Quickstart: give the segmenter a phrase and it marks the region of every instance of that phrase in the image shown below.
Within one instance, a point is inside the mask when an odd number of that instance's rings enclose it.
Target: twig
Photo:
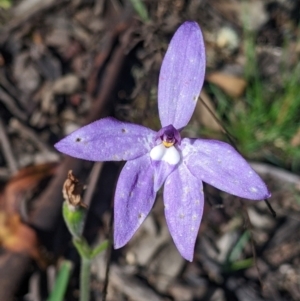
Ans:
[[[199,97],[199,98],[202,103],[212,116],[213,118],[218,124],[226,135],[228,139],[234,148],[237,149],[234,140],[234,138],[223,125],[221,121],[219,119],[210,108],[200,96]]]
[[[5,74],[5,70],[3,69],[4,70],[0,70],[0,81],[1,85],[8,94],[15,99],[16,99],[19,101],[23,108],[25,108],[27,104],[25,101],[24,94],[23,96],[19,89],[7,79],[7,75]]]
[[[263,290],[263,286],[264,287],[260,272],[257,262],[257,255],[255,247],[253,238],[252,225],[247,208],[246,209],[245,203],[243,203],[240,199],[240,203],[242,207],[245,214],[246,219],[247,223],[247,227],[250,231],[250,236],[251,248],[255,265],[256,271],[257,269],[258,279]]]
[[[26,113],[25,115],[23,111],[21,111],[16,104],[15,100],[0,87],[0,100],[6,107],[11,113],[14,116],[18,118],[23,121],[27,120],[27,118]]]
[[[40,16],[48,10],[55,7],[59,7],[63,4],[68,2],[68,0],[46,0],[32,1],[21,1],[19,5],[14,8],[14,18],[2,27],[0,38],[0,43],[4,43],[9,37],[12,31],[25,24],[29,20],[35,17]]]
[[[267,206],[273,217],[274,218],[278,217],[277,216],[277,213],[276,212],[271,205],[267,199],[262,200],[265,202]]]
[[[111,268],[111,278],[112,286],[117,290],[122,291],[128,298],[129,300],[150,301],[148,300],[155,301],[162,301],[167,299],[162,297],[156,292],[144,283],[139,279],[125,272],[119,267],[114,263]]]
[[[268,164],[254,162],[250,162],[251,165],[254,170],[260,174],[267,176],[271,176],[279,180],[279,181],[288,183],[294,185],[299,185],[300,183],[300,176],[292,173],[280,168],[272,166]]]
[[[19,132],[21,137],[25,137],[29,139],[33,142],[34,142],[37,147],[41,151],[46,153],[50,152],[50,148],[43,142],[41,140],[36,134],[36,133],[18,120],[17,119],[13,119],[10,124],[13,129],[18,131]]]
[[[109,235],[108,239],[109,245],[107,249],[107,261],[106,265],[105,278],[103,290],[102,294],[103,296],[102,301],[106,301],[108,287],[109,281],[109,276],[111,263],[111,259],[113,248],[113,242],[112,244],[113,239],[112,235],[113,223],[113,216],[112,213],[110,217],[109,228]]]
[[[87,186],[87,188],[84,195],[83,203],[87,205],[89,209],[91,201],[91,200],[94,193],[97,182],[103,166],[103,164],[102,162],[98,162],[96,163],[95,163],[90,174],[90,180]]]
[[[1,119],[0,120],[0,139],[3,152],[3,154],[8,164],[10,170],[12,174],[15,174],[18,170],[17,162],[16,161],[13,155],[12,149],[4,128],[4,125]]]

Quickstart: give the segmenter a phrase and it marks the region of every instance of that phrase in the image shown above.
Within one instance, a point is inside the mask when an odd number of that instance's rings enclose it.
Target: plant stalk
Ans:
[[[81,257],[80,277],[80,301],[89,301],[90,299],[90,287],[91,267],[91,259]]]

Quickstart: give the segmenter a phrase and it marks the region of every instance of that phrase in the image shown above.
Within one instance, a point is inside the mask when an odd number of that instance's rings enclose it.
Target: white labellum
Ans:
[[[177,149],[173,146],[167,148],[162,143],[152,148],[152,150],[150,152],[150,156],[152,160],[154,160],[158,161],[162,160],[172,165],[173,165],[177,164],[180,160],[180,154]]]

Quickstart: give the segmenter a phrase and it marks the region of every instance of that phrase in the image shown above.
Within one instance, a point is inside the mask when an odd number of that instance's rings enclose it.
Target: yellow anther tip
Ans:
[[[163,141],[163,145],[168,148],[174,145],[174,142],[169,142]]]

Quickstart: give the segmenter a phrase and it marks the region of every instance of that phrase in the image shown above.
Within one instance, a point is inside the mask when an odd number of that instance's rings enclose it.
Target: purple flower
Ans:
[[[177,31],[172,39],[162,64],[159,78],[158,99],[159,114],[162,125],[162,129],[157,132],[142,126],[118,121],[113,118],[105,118],[94,122],[77,130],[59,142],[55,146],[58,150],[74,157],[94,161],[127,161],[120,175],[115,192],[114,217],[114,248],[120,248],[128,242],[148,215],[154,203],[157,191],[164,185],[164,200],[166,221],[175,244],[182,256],[192,262],[195,243],[203,212],[204,198],[202,181],[234,195],[253,200],[261,200],[271,196],[265,184],[244,159],[237,153],[233,147],[223,142],[212,140],[181,138],[180,130],[187,125],[192,115],[203,84],[205,71],[205,50],[201,30],[196,22],[185,22]]]

